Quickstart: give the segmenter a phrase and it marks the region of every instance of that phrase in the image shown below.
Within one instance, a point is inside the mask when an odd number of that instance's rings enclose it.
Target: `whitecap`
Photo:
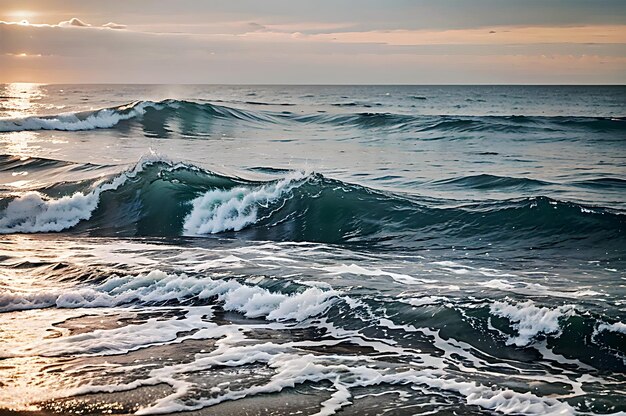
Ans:
[[[570,316],[574,314],[574,308],[570,305],[565,305],[554,308],[542,307],[537,307],[531,299],[527,301],[516,303],[509,303],[505,301],[496,301],[490,305],[490,313],[494,315],[509,319],[513,324],[513,326],[517,331],[519,335],[510,337],[507,341],[507,345],[526,346],[533,342],[533,338],[541,334],[555,334],[560,332],[559,319],[565,316]]]
[[[70,131],[91,130],[103,128],[110,128],[116,125],[121,121],[131,119],[143,115],[147,108],[155,108],[160,109],[162,105],[149,101],[145,101],[120,107],[101,109],[93,112],[85,118],[79,118],[80,113],[67,113],[54,116],[44,117],[30,117],[7,119],[0,119],[0,132],[44,130],[55,130]]]
[[[185,234],[190,236],[220,233],[229,230],[238,231],[258,221],[258,207],[265,207],[274,202],[293,189],[303,184],[307,177],[305,173],[297,172],[277,182],[254,188],[242,186],[226,190],[217,189],[209,191],[192,201],[192,210],[185,219],[183,227]]]

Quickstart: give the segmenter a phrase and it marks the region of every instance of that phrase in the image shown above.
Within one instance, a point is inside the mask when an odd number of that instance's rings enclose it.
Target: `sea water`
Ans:
[[[273,86],[67,85],[9,84],[0,86],[0,407],[6,410],[100,414],[157,414],[196,410],[197,414],[260,414],[613,414],[626,411],[626,87],[582,86]]]

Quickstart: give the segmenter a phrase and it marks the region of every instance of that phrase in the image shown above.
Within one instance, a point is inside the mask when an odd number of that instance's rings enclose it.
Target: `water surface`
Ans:
[[[0,407],[19,411],[160,414],[194,410],[202,414],[613,414],[625,411],[626,369],[625,279],[626,216],[626,87],[552,86],[287,86],[50,85],[10,84],[0,86]]]

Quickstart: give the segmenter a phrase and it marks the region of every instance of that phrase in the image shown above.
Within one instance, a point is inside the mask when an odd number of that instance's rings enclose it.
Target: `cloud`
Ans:
[[[260,31],[265,31],[269,29],[264,25],[255,22],[251,22],[246,25],[246,29],[251,32]]]
[[[591,43],[602,44],[626,44],[626,25],[594,25],[592,26],[581,26],[549,27],[545,26],[529,27],[500,27],[495,30],[486,31],[482,28],[474,29],[444,30],[397,30],[325,33],[307,36],[310,39],[320,41],[331,41],[349,43],[382,43],[390,45],[456,45],[507,44],[511,45],[532,44],[587,44]]]
[[[80,19],[73,17],[75,18],[72,18],[68,21],[63,21],[58,24],[59,27],[91,27],[91,25],[80,20]]]
[[[37,28],[78,28],[101,29],[125,29],[128,27],[125,25],[112,22],[104,24],[101,26],[94,26],[90,24],[85,22],[78,18],[74,17],[67,21],[62,21],[57,24],[37,24],[29,23],[26,19],[19,22],[8,22],[0,20],[0,24],[5,25],[12,25],[27,26]]]
[[[128,26],[119,24],[112,22],[110,22],[101,26],[104,27],[112,29],[126,29],[126,27]]]

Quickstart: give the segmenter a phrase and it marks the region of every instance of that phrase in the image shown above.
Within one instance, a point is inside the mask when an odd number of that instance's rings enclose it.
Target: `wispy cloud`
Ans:
[[[574,43],[578,44],[599,43],[626,43],[626,25],[595,25],[593,26],[582,26],[550,27],[543,26],[527,27],[506,26],[498,27],[486,27],[475,29],[451,30],[400,30],[332,33],[309,35],[309,39],[324,41],[355,43],[383,43],[391,45],[435,45],[458,44],[468,45],[521,44]]]

